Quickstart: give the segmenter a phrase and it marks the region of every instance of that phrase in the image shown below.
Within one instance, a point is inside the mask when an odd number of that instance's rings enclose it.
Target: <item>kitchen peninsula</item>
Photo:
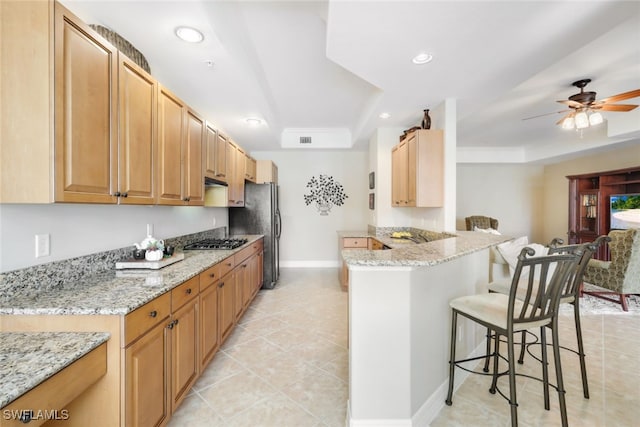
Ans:
[[[464,295],[487,292],[489,265],[489,248],[511,238],[475,232],[457,231],[454,235],[423,243],[392,239],[388,236],[371,235],[392,249],[388,250],[344,249],[341,255],[349,270],[349,417],[351,426],[371,425],[394,426],[428,425],[444,404],[448,367],[448,355],[450,330],[450,313],[448,302],[452,299]],[[463,322],[458,347],[461,354],[471,354],[484,339],[484,331]],[[348,237],[354,233],[340,232],[340,237]],[[353,236],[366,237],[367,233]]]

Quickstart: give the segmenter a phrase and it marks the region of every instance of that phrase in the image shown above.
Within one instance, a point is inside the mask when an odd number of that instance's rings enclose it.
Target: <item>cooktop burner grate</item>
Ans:
[[[207,239],[199,241],[187,245],[182,249],[187,250],[225,250],[234,249],[239,247],[247,243],[248,239],[244,238],[230,238],[226,239]]]

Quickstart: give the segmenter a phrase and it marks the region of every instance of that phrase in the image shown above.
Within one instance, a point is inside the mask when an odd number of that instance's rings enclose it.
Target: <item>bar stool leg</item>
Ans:
[[[564,388],[559,343],[557,319],[557,314],[552,321],[552,334],[553,342],[554,360],[557,380],[558,395],[562,427],[568,427],[568,422],[566,408],[565,394],[566,392]]]
[[[521,346],[520,355],[518,359],[518,364],[523,364],[525,354],[526,346],[526,330],[521,331]]]
[[[492,383],[489,391],[492,395],[496,393],[497,385],[498,373],[499,351],[500,336],[496,331],[494,339],[493,366]]]
[[[452,398],[454,383],[456,344],[457,336],[457,314],[456,310],[452,310],[451,342],[450,345],[450,358],[449,362],[450,366],[449,375],[449,381],[447,397],[445,401],[446,405],[451,406],[452,404]]]
[[[546,338],[546,326],[542,326],[540,329],[541,355],[542,362],[543,386],[544,406],[546,410],[550,410],[549,386],[548,367],[548,360]]]
[[[489,366],[491,350],[491,331],[488,327],[486,333],[486,353],[485,361],[483,369],[483,372],[488,372],[489,370]]]
[[[509,400],[511,416],[511,426],[518,426],[517,413],[517,407],[518,407],[516,394],[515,363],[514,338],[514,334],[512,333],[507,336],[508,344],[509,386],[510,390],[510,398]]]
[[[576,333],[581,372],[583,388],[583,392],[584,398],[589,398],[589,391],[587,377],[585,357],[581,327],[579,308],[579,301],[577,297],[572,303],[573,304]]]

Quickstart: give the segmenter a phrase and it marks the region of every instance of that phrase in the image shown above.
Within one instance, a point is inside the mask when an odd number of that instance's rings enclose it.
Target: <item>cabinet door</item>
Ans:
[[[182,181],[181,158],[183,131],[183,102],[160,85],[158,97],[158,141],[157,174],[158,204],[173,205],[183,205],[182,196]]]
[[[228,145],[226,136],[218,133],[216,143],[216,157],[215,178],[225,182],[229,181],[228,180],[228,169],[227,165],[228,153],[229,146]]]
[[[231,331],[234,324],[235,317],[234,312],[234,292],[235,272],[233,271],[222,279],[218,285],[218,311],[221,343],[227,338]]]
[[[403,141],[399,146],[398,151],[398,182],[399,180],[398,187],[399,195],[398,193],[399,203],[400,206],[407,206],[409,202],[408,189],[408,167],[409,153],[407,141]]]
[[[218,324],[218,289],[217,285],[212,285],[200,294],[200,371],[202,372],[205,366],[213,357],[219,346],[218,333],[219,335]]]
[[[417,141],[414,133],[408,140],[406,146],[406,198],[407,202],[405,206],[416,207],[417,187],[418,184],[417,179],[417,163],[418,159],[417,152]]]
[[[244,185],[245,177],[246,155],[244,151],[238,146],[236,146],[236,151],[235,168],[234,172],[235,176],[235,206],[240,207],[244,207]]]
[[[198,337],[197,333],[198,317],[198,299],[196,298],[173,314],[172,318],[171,339],[171,369],[172,375],[171,388],[172,412],[176,411],[175,410],[197,378],[198,372],[198,356],[197,349]]]
[[[263,278],[263,270],[264,258],[263,256],[264,254],[262,250],[256,254],[256,263],[255,270],[256,274],[255,279],[255,284],[254,295],[258,293],[262,286]]]
[[[162,425],[167,420],[170,414],[168,395],[169,380],[168,373],[167,345],[168,339],[166,326],[167,322],[165,321],[156,326],[125,350],[125,403],[126,425],[132,427],[146,427]]]
[[[236,206],[236,202],[238,197],[237,192],[237,177],[236,170],[237,146],[227,139],[227,167],[228,199],[228,206],[232,207]]]
[[[235,272],[235,282],[233,286],[234,288],[234,323],[240,318],[243,311],[244,303],[243,295],[245,278],[246,268],[246,261],[236,267]]]
[[[63,7],[55,3],[55,60],[55,200],[59,202],[116,203],[118,198],[113,196],[117,174],[117,104],[117,50]]]
[[[217,143],[218,136],[215,128],[208,122],[205,129],[205,136],[204,155],[203,153],[204,161],[204,173],[207,178],[217,179],[216,174]]]
[[[183,200],[189,205],[204,205],[204,189],[203,156],[204,132],[205,126],[204,121],[193,111],[187,109],[186,116],[186,138],[184,142],[183,158],[184,188]]]
[[[154,177],[156,121],[157,102],[156,97],[157,93],[156,82],[152,77],[125,56],[120,53],[119,58],[119,129],[120,135],[118,143],[119,169],[118,187],[117,191],[120,195],[119,204],[155,204],[155,188]]]
[[[253,278],[255,274],[255,262],[256,258],[254,254],[242,264],[242,293],[243,305],[242,310],[245,311],[248,307],[253,298],[255,285]]]

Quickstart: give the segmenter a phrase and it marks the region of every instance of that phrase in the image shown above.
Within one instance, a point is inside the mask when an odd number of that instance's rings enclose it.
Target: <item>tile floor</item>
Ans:
[[[281,281],[274,290],[260,292],[250,308],[170,421],[169,427],[225,426],[306,427],[344,426],[348,395],[347,294],[340,291],[336,269],[281,269]],[[564,351],[562,358],[570,426],[614,427],[635,425],[640,416],[640,315],[583,315],[583,325],[591,399],[583,399],[579,367],[576,356]],[[503,398],[488,393],[491,378],[472,374],[454,395],[452,407],[444,407],[430,426],[510,426],[509,405]],[[543,410],[541,385],[537,381],[518,378],[519,420],[521,426],[560,426],[557,394],[551,393],[551,411]],[[564,343],[575,343],[572,317],[564,316],[561,320],[561,338]],[[540,365],[528,356],[521,368],[523,372],[538,375]],[[508,391],[508,383],[501,380],[503,390]]]

